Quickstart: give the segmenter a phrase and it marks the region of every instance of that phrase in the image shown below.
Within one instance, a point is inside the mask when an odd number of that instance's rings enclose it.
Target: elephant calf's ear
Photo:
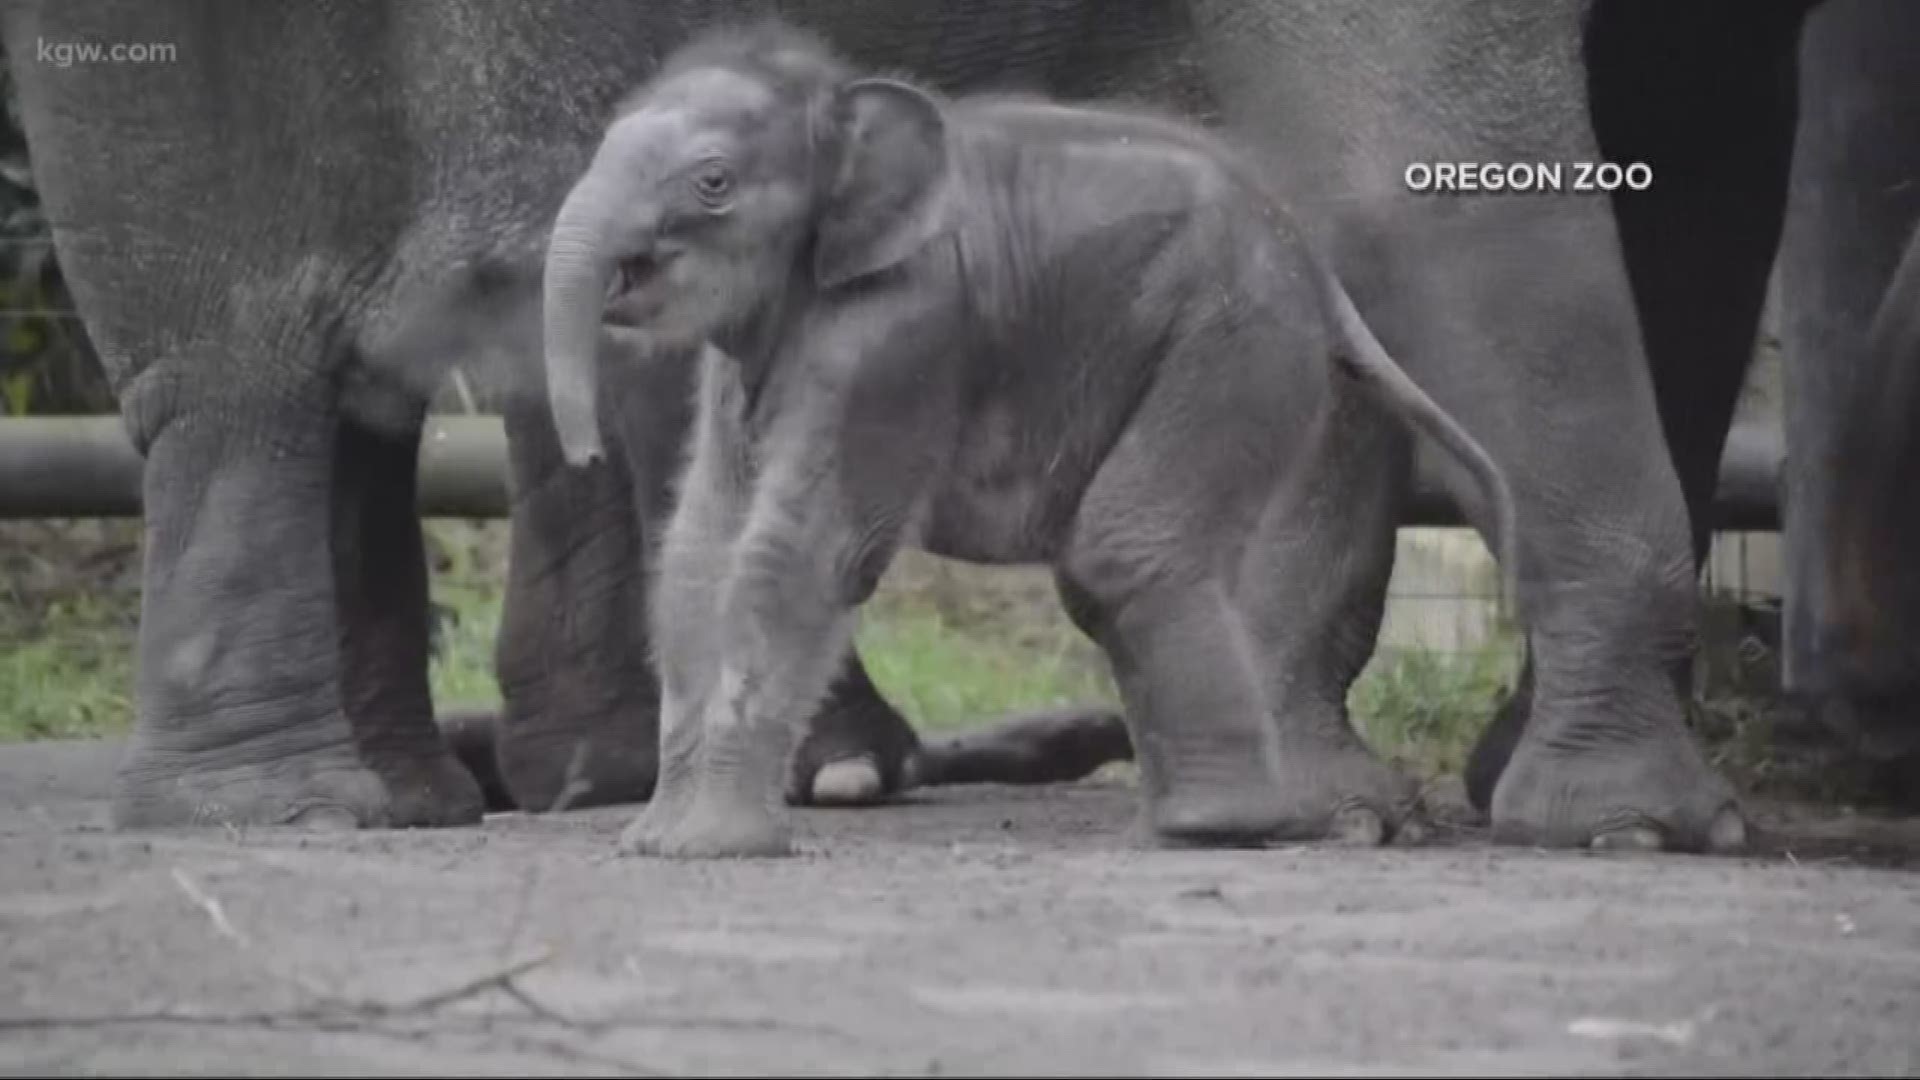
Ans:
[[[851,83],[840,90],[833,114],[841,149],[837,170],[815,229],[814,268],[817,283],[825,290],[897,264],[912,256],[943,227],[948,166],[944,118],[935,100],[907,84],[885,79],[867,79]]]

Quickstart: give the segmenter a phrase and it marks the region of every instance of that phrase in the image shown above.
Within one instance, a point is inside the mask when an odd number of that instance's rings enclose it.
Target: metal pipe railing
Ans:
[[[84,416],[0,419],[0,519],[139,517],[142,512],[142,462],[116,416]],[[505,436],[498,417],[433,416],[427,425],[420,456],[419,504],[424,517],[499,518],[507,515],[508,501]],[[1768,531],[1779,529],[1778,483],[1783,443],[1778,428],[1743,424],[1732,431],[1723,460],[1714,523],[1721,530]],[[1403,525],[1446,527],[1462,525],[1459,513],[1436,480],[1422,470]]]

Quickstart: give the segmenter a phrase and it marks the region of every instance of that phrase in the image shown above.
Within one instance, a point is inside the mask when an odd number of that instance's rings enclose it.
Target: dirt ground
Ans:
[[[801,815],[805,854],[785,861],[674,865],[613,856],[612,843],[631,810],[491,818],[480,828],[444,832],[115,834],[103,828],[114,743],[0,747],[0,1069],[8,1073],[936,1074],[1912,1074],[1920,1070],[1920,872],[1817,851],[1744,860],[1564,854],[1493,848],[1474,832],[1442,832],[1420,850],[1289,848],[1235,852],[1136,852],[1123,844],[1132,790],[1113,779],[1038,789],[964,788],[918,794],[907,806]]]

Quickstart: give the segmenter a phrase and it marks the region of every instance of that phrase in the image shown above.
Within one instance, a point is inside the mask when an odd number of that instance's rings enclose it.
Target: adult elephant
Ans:
[[[1920,748],[1920,727],[1911,716],[1920,693],[1920,583],[1920,509],[1905,494],[1916,465],[1908,433],[1920,418],[1912,329],[1898,315],[1920,297],[1920,272],[1893,275],[1920,215],[1920,9],[1899,0],[1824,0],[1765,4],[1609,5],[1597,7],[1586,45],[1595,129],[1609,157],[1650,163],[1654,186],[1613,200],[1666,434],[1689,508],[1694,557],[1703,559],[1711,538],[1713,484],[1754,348],[1770,272],[1779,272],[1788,461],[1782,484],[1786,572],[1783,688],[1811,700],[1870,757],[1912,759]],[[1478,745],[1467,772],[1470,797],[1489,806],[1512,746],[1526,724],[1530,679],[1523,677],[1520,691]],[[1876,350],[1869,329],[1884,296],[1890,308]]]
[[[327,816],[366,824],[470,821],[477,802],[428,722],[419,541],[408,485],[423,393],[440,377],[433,360],[483,343],[524,360],[536,357],[538,269],[549,222],[614,100],[687,30],[687,5],[583,3],[552,10],[455,3],[276,6],[51,0],[9,7],[5,32],[64,267],[118,387],[128,428],[147,457],[149,541],[135,739],[116,806],[124,825]],[[948,88],[1016,82],[1072,96],[1119,92],[1221,117],[1265,155],[1391,352],[1503,465],[1521,507],[1520,602],[1534,643],[1534,712],[1492,801],[1500,838],[1553,845],[1652,841],[1682,848],[1736,845],[1743,828],[1730,796],[1687,735],[1669,668],[1690,641],[1694,566],[1681,487],[1665,446],[1611,210],[1602,198],[1431,197],[1406,189],[1409,162],[1598,158],[1579,44],[1589,7],[1582,0],[1431,5],[1173,0],[1124,5],[820,0],[779,6],[791,20],[823,29],[858,62],[897,65]],[[536,391],[508,407],[517,498],[512,596],[500,647],[504,770],[526,806],[581,787],[602,797],[637,796],[651,785],[655,688],[646,661],[637,543],[646,537],[683,406],[646,368],[622,364],[602,428],[624,434],[623,468],[562,472]],[[1364,818],[1389,831],[1406,790],[1345,723],[1345,690],[1368,656],[1384,602],[1396,502],[1410,475],[1409,448],[1392,433],[1356,425],[1351,474],[1320,497],[1362,500],[1378,539],[1328,564],[1311,515],[1272,555],[1317,672],[1275,719],[1276,748],[1307,834]],[[48,63],[41,42],[172,42],[177,54],[164,64]]]

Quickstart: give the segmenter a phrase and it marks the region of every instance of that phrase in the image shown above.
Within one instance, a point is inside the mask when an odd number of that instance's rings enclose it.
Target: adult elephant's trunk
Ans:
[[[551,237],[544,270],[544,351],[549,405],[564,455],[569,465],[582,466],[601,458],[603,451],[597,416],[597,363],[605,296],[616,260],[607,240],[612,233],[610,216],[616,204],[606,186],[590,172],[575,185],[559,212]]]

